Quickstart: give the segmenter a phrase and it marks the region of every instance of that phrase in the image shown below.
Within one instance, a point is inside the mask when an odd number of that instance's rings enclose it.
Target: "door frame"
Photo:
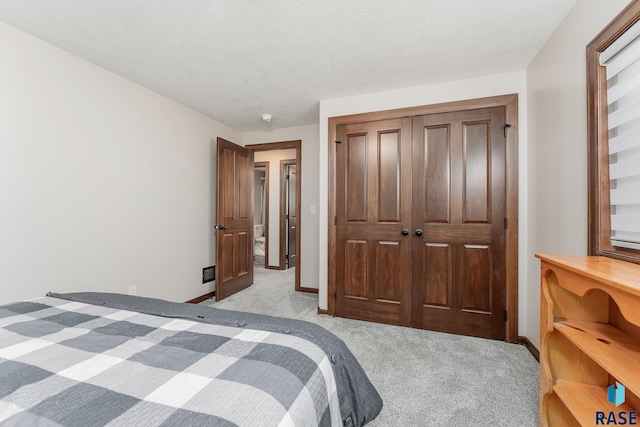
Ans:
[[[336,264],[334,260],[337,252],[336,201],[336,140],[337,126],[344,124],[450,112],[492,107],[505,106],[506,123],[510,125],[506,134],[506,203],[505,210],[508,221],[505,234],[506,306],[507,312],[505,342],[519,343],[518,330],[518,94],[505,95],[421,106],[334,117],[330,117],[328,122],[329,134],[328,148],[329,172],[328,261],[328,306],[327,313],[335,316],[336,274]]]
[[[301,220],[300,216],[301,211],[300,207],[301,195],[301,178],[302,174],[301,161],[301,140],[293,140],[287,141],[266,143],[245,145],[246,148],[254,152],[261,151],[268,151],[294,148],[296,151],[296,159],[295,157],[296,170],[298,175],[296,185],[296,209],[298,213],[298,222],[295,242],[296,246],[297,266],[295,270],[295,290],[305,292],[317,292],[318,289],[302,287],[300,283],[301,247]]]

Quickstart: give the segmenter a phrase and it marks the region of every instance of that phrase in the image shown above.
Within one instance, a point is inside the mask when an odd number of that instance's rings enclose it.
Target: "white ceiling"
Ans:
[[[240,131],[249,131],[317,123],[319,100],[428,84],[525,69],[577,0],[54,0],[0,0],[0,20],[199,111]],[[272,113],[274,122],[266,125],[261,119],[261,113]]]

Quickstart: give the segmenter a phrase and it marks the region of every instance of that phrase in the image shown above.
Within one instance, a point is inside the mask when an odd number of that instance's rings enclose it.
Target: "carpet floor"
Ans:
[[[344,341],[356,357],[383,399],[384,405],[380,415],[367,426],[373,427],[402,426],[495,426],[534,427],[539,425],[538,404],[538,364],[525,347],[503,342],[340,318],[317,314],[318,295],[294,291],[294,270],[267,270],[256,265],[254,272],[254,285],[218,303],[207,301],[201,303],[221,308],[305,320],[325,327]]]

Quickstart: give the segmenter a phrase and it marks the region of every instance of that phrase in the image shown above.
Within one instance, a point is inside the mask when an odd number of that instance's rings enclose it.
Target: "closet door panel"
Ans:
[[[401,136],[399,131],[380,133],[377,142],[378,160],[379,158],[377,185],[378,183],[377,196],[377,205],[378,213],[377,218],[379,222],[392,222],[399,223],[401,220],[401,200],[400,188]]]
[[[336,226],[336,312],[338,316],[388,323],[410,325],[411,273],[412,269],[411,244],[411,235],[408,230],[411,226],[411,119],[406,118],[345,125],[338,126],[336,161],[336,195],[337,199]]]
[[[349,222],[367,221],[367,152],[366,135],[356,135],[350,135],[347,144],[347,152],[345,176],[347,210],[345,220]]]
[[[449,308],[451,295],[452,263],[452,254],[451,245],[439,243],[427,243],[422,253],[422,259],[424,275],[421,281],[416,284],[416,286],[423,286],[423,298],[422,305],[441,308]]]
[[[461,297],[461,310],[466,311],[490,314],[492,309],[491,296],[492,291],[491,286],[492,281],[491,279],[492,261],[490,245],[474,245],[466,244],[461,246],[461,258],[460,263],[461,273],[460,277]]]
[[[401,304],[403,301],[402,288],[407,285],[401,282],[403,275],[398,273],[399,269],[404,267],[401,263],[403,246],[400,240],[394,241],[377,241],[374,248],[375,254],[375,262],[373,266],[373,275],[375,290],[375,301],[383,303],[394,303]]]
[[[505,339],[504,309],[506,288],[504,247],[505,185],[505,168],[504,107],[487,108],[413,117],[413,133],[414,229],[421,232],[414,241],[414,256],[423,260],[413,266],[412,322],[415,327],[453,333],[500,339]],[[442,255],[446,246],[447,256]],[[449,214],[444,221],[444,212]]]
[[[424,206],[423,223],[450,223],[450,172],[451,174],[450,140],[451,130],[449,125],[443,126],[425,127],[423,137],[425,142],[424,146],[425,150],[424,155],[424,166],[425,173],[421,174],[424,180],[422,183],[425,191],[423,197],[426,202]]]
[[[489,122],[463,124],[463,162],[464,186],[462,190],[463,206],[463,223],[489,223],[491,219],[491,200],[490,151]]]
[[[368,292],[367,273],[369,265],[368,258],[368,245],[366,240],[349,240],[345,242],[345,259],[349,259],[349,263],[345,265],[345,270],[344,293],[345,298],[358,299],[367,299]]]

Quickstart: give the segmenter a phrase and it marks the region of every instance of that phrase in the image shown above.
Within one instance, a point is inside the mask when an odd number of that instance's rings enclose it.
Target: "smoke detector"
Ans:
[[[262,114],[262,120],[266,122],[271,122],[272,118],[272,115],[270,114],[264,113],[266,114]]]

